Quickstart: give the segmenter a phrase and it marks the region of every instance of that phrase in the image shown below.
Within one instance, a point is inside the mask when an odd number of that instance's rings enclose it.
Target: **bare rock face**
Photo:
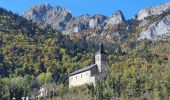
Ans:
[[[54,29],[59,30],[63,30],[65,26],[65,24],[66,24],[71,20],[72,16],[71,11],[69,11],[69,10],[62,7],[58,7],[60,6],[56,7],[53,9],[49,10],[46,14],[46,18],[47,24],[50,24]]]
[[[143,20],[148,17],[155,15],[159,15],[163,13],[168,9],[170,9],[170,3],[166,3],[164,4],[160,4],[162,5],[147,8],[145,8],[139,11],[139,12],[136,17],[136,20]]]
[[[39,5],[38,5],[29,9],[23,13],[21,15],[26,18],[26,19],[35,21],[36,22],[44,24],[48,24],[52,26],[54,29],[59,30],[63,30],[65,26],[66,23],[71,20],[72,16],[71,12],[70,10],[59,6],[53,7],[51,5],[47,4],[41,4]]]
[[[67,24],[66,23],[65,30],[63,30],[63,33],[66,34],[73,34],[79,32],[88,28],[89,28],[89,23],[92,17],[91,15],[87,14],[77,17],[73,17]]]
[[[80,32],[87,29],[94,28],[98,25],[102,25],[107,17],[106,17],[102,15],[96,15],[92,16],[88,14],[84,14],[86,15],[80,15],[82,16],[72,18],[67,24],[66,23],[65,30],[62,32],[65,34],[73,34],[79,32]]]
[[[33,20],[40,23],[45,23],[46,22],[44,18],[43,18],[47,11],[51,9],[51,6],[48,4],[42,4],[40,5],[39,5],[29,9],[23,13],[21,15],[27,19],[29,20]]]
[[[126,21],[125,20],[123,13],[120,11],[116,11],[118,12],[115,12],[112,16],[108,18],[106,22],[108,26],[109,25],[113,25],[120,24]]]
[[[33,20],[33,21],[47,25],[51,25],[53,29],[58,30],[56,31],[61,31],[65,34],[69,34],[76,33],[89,28],[94,28],[98,25],[104,24],[103,23],[107,18],[106,16],[100,15],[96,15],[92,16],[88,14],[82,15],[78,17],[73,17],[70,10],[63,7],[58,6],[54,7],[51,6],[51,5],[44,3],[46,4],[41,4],[33,7],[29,9],[23,13],[21,15],[25,18],[29,20]]]
[[[94,28],[98,25],[104,24],[104,21],[108,18],[106,16],[100,15],[99,14],[92,16],[92,17],[90,21],[89,26],[90,28]]]
[[[164,39],[168,39],[168,38],[170,35],[170,15],[167,15],[167,16],[160,20],[155,22],[149,26],[147,30],[146,30],[141,33],[139,38],[137,39],[139,40],[146,39],[155,40]]]
[[[93,15],[86,14],[76,17],[72,16],[71,12],[70,10],[63,7],[58,6],[54,7],[51,6],[51,5],[44,3],[46,4],[41,4],[33,7],[29,9],[23,13],[21,15],[25,18],[29,20],[33,20],[33,21],[47,25],[51,25],[54,30],[60,31],[64,34],[72,34],[83,31],[83,30],[92,29],[96,27],[96,26],[100,26],[104,27],[106,25],[114,25],[122,23],[125,20],[123,15],[121,11],[119,11],[115,13],[110,17],[107,17],[103,15],[98,14],[91,16]]]
[[[95,28],[96,25],[97,27],[97,20],[95,19],[91,19],[89,25],[90,28]]]
[[[48,4],[41,4],[33,7],[22,13],[22,16],[29,20],[32,20],[38,23],[41,23],[45,25],[50,25],[53,27],[52,28],[65,34],[71,35],[77,33],[82,33],[82,37],[84,34],[84,32],[91,32],[90,34],[94,35],[94,36],[98,35],[102,35],[109,39],[115,36],[124,36],[124,33],[137,32],[141,32],[139,35],[138,40],[148,39],[153,40],[166,39],[170,38],[170,3],[166,3],[158,6],[142,9],[135,17],[135,19],[128,20],[126,21],[121,11],[119,11],[115,12],[112,16],[108,17],[103,15],[98,14],[94,15],[85,14],[77,17],[72,16],[71,12],[70,10],[63,7],[58,6],[54,7]],[[119,28],[118,24],[122,24],[122,28]],[[113,30],[112,26],[116,26],[115,29]],[[143,30],[142,32],[140,31]]]

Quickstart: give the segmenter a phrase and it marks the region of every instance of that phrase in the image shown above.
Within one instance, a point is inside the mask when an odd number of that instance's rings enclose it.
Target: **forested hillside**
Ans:
[[[81,66],[85,66],[91,63],[91,55],[90,53],[86,55],[85,52],[88,50],[85,46],[87,45],[86,40],[82,41],[78,40],[72,41],[67,37],[51,29],[50,26],[44,26],[40,24],[33,23],[32,21],[28,21],[25,19],[17,15],[7,11],[1,8],[0,11],[0,66],[1,86],[1,98],[4,96],[11,96],[16,95],[13,89],[17,89],[19,93],[18,95],[22,96],[25,92],[22,93],[21,91],[25,91],[23,87],[21,87],[25,85],[19,83],[25,82],[21,79],[27,77],[28,81],[35,82],[34,85],[38,90],[40,83],[35,83],[39,80],[44,81],[43,75],[45,73],[50,76],[47,79],[50,83],[53,82],[60,84],[62,83],[66,83],[69,73],[73,71],[76,67]],[[24,83],[31,86],[34,86],[30,82],[30,84]],[[12,82],[10,82],[15,80],[16,84]],[[32,89],[33,87],[29,88]],[[76,54],[79,53],[79,55]]]
[[[50,26],[46,26],[29,21],[13,13],[1,8],[0,11],[0,98],[7,100],[10,98],[15,97],[19,100],[23,96],[28,96],[35,99],[41,86],[47,87],[48,91],[48,98],[52,97],[52,91],[56,91],[54,94],[57,100],[62,99],[70,100],[75,98],[87,100],[88,99],[94,99],[101,100],[118,98],[122,100],[129,99],[163,99],[167,100],[170,95],[170,72],[170,40],[160,40],[156,41],[150,40],[137,40],[138,33],[147,26],[133,28],[133,25],[138,26],[138,21],[135,21],[131,20],[127,23],[131,23],[130,30],[123,34],[120,30],[125,29],[126,23],[110,26],[106,32],[109,35],[115,28],[121,32],[114,37],[109,39],[100,36],[92,37],[85,37],[89,34],[97,30],[98,29],[83,31],[87,33],[78,37],[78,35],[72,36],[65,36],[58,32],[53,30]],[[98,46],[99,40],[103,42],[109,59],[110,71],[107,76],[97,82],[96,89],[92,86],[86,86],[69,90],[68,87],[68,75],[77,68],[83,67],[91,64],[96,50],[98,50]],[[163,18],[164,14],[156,17],[154,15],[151,19],[157,20]]]

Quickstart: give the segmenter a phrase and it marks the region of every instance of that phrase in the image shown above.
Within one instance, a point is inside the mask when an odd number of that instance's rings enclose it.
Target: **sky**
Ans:
[[[62,6],[71,10],[73,16],[79,16],[83,14],[92,14],[90,15],[98,14],[102,14],[107,16],[111,16],[112,14],[118,10],[121,10],[125,16],[126,19],[130,19],[141,9],[147,7],[158,5],[164,3],[170,2],[170,0],[0,0],[0,7],[2,7],[6,9],[14,12],[19,14],[29,8],[34,6],[38,4],[47,3],[51,4],[53,6]]]

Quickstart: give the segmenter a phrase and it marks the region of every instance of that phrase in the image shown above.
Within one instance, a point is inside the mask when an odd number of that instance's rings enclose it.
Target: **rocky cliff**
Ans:
[[[112,16],[106,16],[98,14],[94,15],[85,14],[77,17],[73,16],[72,15],[70,10],[63,7],[58,6],[54,7],[48,4],[43,4],[37,5],[20,14],[24,17],[29,20],[33,20],[33,21],[47,25],[51,25],[53,29],[54,29],[63,33],[63,34],[74,35],[79,32],[80,36],[88,35],[90,37],[98,37],[99,36],[105,39],[111,39],[115,37],[116,36],[118,36],[119,40],[123,39],[124,40],[130,36],[139,36],[135,38],[138,40],[148,39],[152,40],[169,39],[169,35],[170,27],[169,22],[170,24],[170,3],[161,4],[161,5],[145,8],[141,10],[136,14],[134,19],[126,20],[122,12],[118,10],[118,11],[112,14]]]
[[[148,17],[155,15],[159,15],[163,13],[168,9],[170,9],[170,3],[167,3],[163,4],[156,6],[145,8],[139,11],[139,12],[136,17],[137,20],[143,20]]]
[[[54,29],[59,30],[63,30],[65,26],[65,24],[66,24],[72,19],[72,15],[70,10],[63,7],[58,6],[54,7],[50,6],[52,5],[46,4],[42,4],[38,5],[29,9],[23,13],[21,15],[27,19],[29,20],[33,20],[33,21],[47,25],[51,25]]]
[[[149,26],[147,30],[141,32],[139,39],[138,37],[139,40],[144,39],[150,39],[154,40],[165,39],[169,38],[170,34],[170,15],[168,15],[162,19],[155,22]]]
[[[53,29],[58,30],[56,31],[61,31],[65,34],[71,34],[83,31],[83,30],[92,29],[96,27],[96,26],[113,25],[119,24],[126,20],[124,18],[124,17],[121,11],[119,11],[114,14],[110,17],[109,17],[102,15],[99,14],[95,15],[91,15],[87,14],[76,17],[72,16],[71,12],[70,10],[63,7],[58,6],[54,7],[50,5],[45,3],[46,4],[43,4],[37,5],[27,10],[21,14],[24,17],[29,20],[33,20],[33,21],[47,25],[51,25]]]

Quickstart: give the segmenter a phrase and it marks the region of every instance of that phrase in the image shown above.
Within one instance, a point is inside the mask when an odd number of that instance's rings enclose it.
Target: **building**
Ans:
[[[87,84],[93,84],[95,87],[96,81],[97,80],[99,75],[104,75],[106,72],[107,74],[107,72],[109,68],[108,63],[107,56],[104,50],[103,44],[101,43],[100,42],[100,47],[99,51],[95,54],[95,64],[93,64],[89,66],[82,68],[73,72],[69,75],[69,87],[73,87],[82,85]]]
[[[45,87],[40,87],[39,93],[40,93],[38,97],[47,97],[47,88]]]

